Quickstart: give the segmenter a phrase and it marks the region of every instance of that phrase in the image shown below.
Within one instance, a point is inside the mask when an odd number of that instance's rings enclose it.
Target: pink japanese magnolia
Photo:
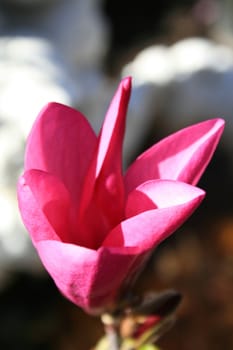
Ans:
[[[131,78],[125,78],[120,84],[108,110],[100,133],[97,137],[85,117],[79,112],[69,107],[56,103],[50,103],[41,112],[35,122],[27,142],[25,160],[25,171],[19,181],[18,188],[19,208],[26,227],[45,267],[54,280],[57,286],[66,297],[89,313],[99,312],[113,305],[122,290],[142,268],[143,264],[156,246],[173,232],[192,214],[204,197],[204,191],[194,186],[207,166],[219,141],[225,122],[220,119],[209,120],[184,129],[164,139],[149,149],[135,160],[124,175],[122,171],[122,146],[125,128],[125,121],[131,86]]]

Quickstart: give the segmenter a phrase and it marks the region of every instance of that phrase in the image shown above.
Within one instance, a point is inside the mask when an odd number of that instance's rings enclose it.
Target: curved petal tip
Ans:
[[[122,79],[122,85],[125,90],[130,90],[132,85],[132,78],[133,77],[129,76]]]

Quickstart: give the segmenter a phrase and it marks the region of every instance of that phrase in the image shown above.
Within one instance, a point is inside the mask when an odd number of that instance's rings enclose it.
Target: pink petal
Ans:
[[[44,265],[54,280],[60,291],[70,300],[90,313],[101,313],[107,306],[112,304],[135,258],[129,249],[124,251],[117,249],[101,249],[97,251],[74,245],[55,241],[39,241],[37,247],[40,257]]]
[[[134,247],[138,247],[138,253],[142,253],[148,250],[155,248],[160,242],[166,238],[184,223],[184,222],[193,212],[199,205],[204,197],[205,193],[200,189],[187,184],[174,181],[151,181],[135,189],[129,196],[126,208],[126,216],[128,218],[112,230],[103,242],[103,246]]]
[[[137,274],[140,270],[154,247],[178,227],[191,213],[198,205],[204,195],[202,191],[191,186],[174,182],[173,188],[181,198],[176,201],[172,198],[171,203],[175,202],[176,206],[167,208],[150,210],[127,220],[113,230],[105,241],[105,246],[96,251],[75,245],[63,243],[58,241],[40,241],[36,243],[37,250],[44,265],[54,280],[57,286],[66,297],[90,313],[99,313],[112,305],[118,296]],[[155,184],[158,188],[158,204],[165,207],[167,202],[162,200],[162,192],[167,193],[166,187],[169,186],[169,181],[164,184]],[[153,199],[153,195],[152,184],[145,184],[140,190]],[[172,190],[172,183],[169,188]],[[132,204],[128,203],[129,208]],[[184,187],[182,191],[182,184]]]
[[[20,211],[25,225],[29,232],[34,243],[40,240],[51,239],[67,241],[71,239],[69,231],[70,200],[68,192],[62,183],[56,178],[54,176],[39,170],[28,170],[20,179],[18,185],[18,198]]]
[[[142,183],[154,179],[172,179],[182,181],[194,185],[197,183],[209,162],[215,150],[218,143],[224,127],[224,121],[221,119],[212,119],[186,128],[175,133],[167,137],[149,149],[140,156],[135,161],[128,170],[125,176],[125,185],[128,193]]]
[[[65,185],[72,197],[73,202],[79,203],[81,189],[85,175],[97,143],[97,138],[85,117],[79,112],[69,107],[56,103],[50,103],[42,110],[37,119],[28,138],[26,150],[25,163],[25,170],[36,169],[43,170],[59,178]]]
[[[111,103],[101,130],[98,141],[98,147],[94,156],[85,181],[83,191],[78,225],[84,234],[88,233],[89,237],[93,236],[90,241],[95,242],[90,248],[97,248],[101,243],[109,229],[115,226],[120,220],[123,214],[124,208],[124,187],[122,175],[122,146],[125,127],[125,122],[128,103],[131,87],[131,78],[125,78],[120,84],[116,93]],[[98,215],[99,221],[95,223],[96,229],[93,231],[90,227],[90,221]]]
[[[129,77],[122,80],[114,97],[107,112],[99,137],[99,144],[97,157],[96,172],[96,178],[99,174],[103,167],[106,173],[106,167],[109,168],[108,172],[112,172],[111,168],[116,169],[121,173],[122,163],[122,149],[123,139],[125,131],[125,124],[126,116],[131,89],[131,78]]]

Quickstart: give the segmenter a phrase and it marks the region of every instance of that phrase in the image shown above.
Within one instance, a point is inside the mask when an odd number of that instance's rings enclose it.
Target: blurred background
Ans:
[[[213,117],[223,117],[226,121],[226,129],[220,145],[199,186],[207,190],[207,196],[201,207],[183,227],[157,249],[135,287],[137,292],[175,288],[183,294],[183,301],[177,313],[178,320],[174,328],[160,340],[159,344],[163,350],[214,350],[233,349],[233,191],[232,187],[233,155],[233,0],[142,0],[0,0],[0,210],[0,349],[19,350],[54,349],[59,350],[90,349],[103,332],[98,319],[88,317],[84,313],[61,296],[40,263],[19,217],[15,191],[17,179],[22,170],[25,140],[32,124],[40,109],[49,101],[61,102],[79,109],[89,118],[95,130],[99,129],[109,102],[121,77],[127,75],[133,75],[133,88],[128,117],[128,125],[125,146],[125,166],[146,148],[169,133],[196,122]]]

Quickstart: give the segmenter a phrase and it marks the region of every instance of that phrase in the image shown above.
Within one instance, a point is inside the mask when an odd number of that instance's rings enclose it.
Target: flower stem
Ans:
[[[104,325],[106,335],[109,346],[109,350],[119,350],[120,348],[119,326],[118,320],[111,315],[109,314],[103,314],[101,317],[102,322]]]

